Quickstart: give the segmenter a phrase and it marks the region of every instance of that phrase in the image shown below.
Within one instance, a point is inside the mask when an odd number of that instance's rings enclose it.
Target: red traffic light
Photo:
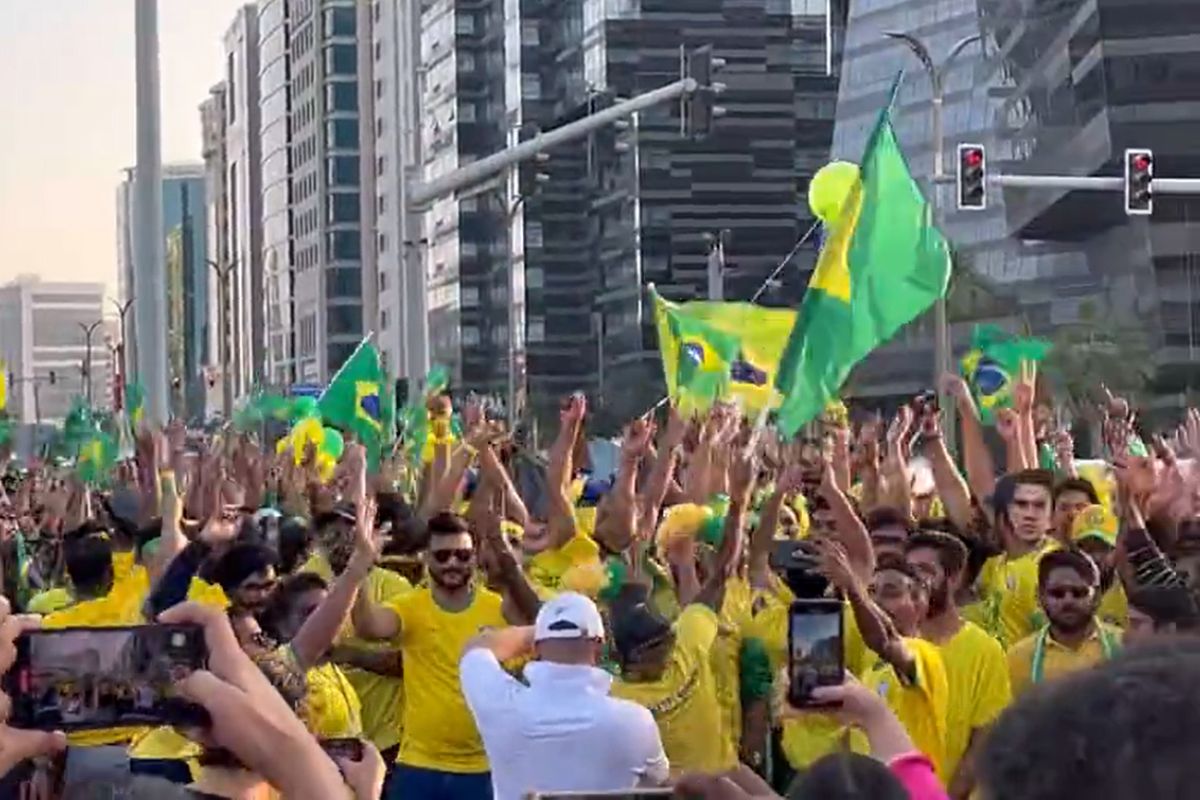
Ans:
[[[984,162],[984,156],[982,151],[978,149],[969,149],[964,151],[963,159],[966,166],[974,168],[979,167]]]
[[[1147,154],[1142,153],[1134,156],[1132,161],[1132,165],[1135,170],[1142,171],[1149,169],[1152,165],[1152,158]]]

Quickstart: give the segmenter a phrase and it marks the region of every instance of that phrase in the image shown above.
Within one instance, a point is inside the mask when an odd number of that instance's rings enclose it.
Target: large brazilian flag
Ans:
[[[778,416],[779,427],[789,436],[820,415],[837,393],[855,365],[946,293],[951,263],[947,241],[934,224],[932,210],[910,172],[893,130],[888,103],[869,139],[860,165],[861,181],[852,188],[839,217],[829,232],[779,366],[775,386],[783,397]]]

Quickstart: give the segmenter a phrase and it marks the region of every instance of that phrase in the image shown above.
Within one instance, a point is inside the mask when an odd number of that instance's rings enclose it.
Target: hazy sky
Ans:
[[[0,0],[0,187],[0,283],[24,272],[38,272],[47,280],[103,280],[116,292],[115,190],[123,168],[135,163],[134,0]],[[201,161],[198,106],[223,75],[223,35],[244,0],[159,0],[163,151],[164,161]]]

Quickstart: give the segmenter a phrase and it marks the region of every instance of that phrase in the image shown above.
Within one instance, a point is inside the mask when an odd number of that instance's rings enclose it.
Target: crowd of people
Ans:
[[[446,396],[428,397],[430,444],[423,458],[370,458],[362,444],[349,443],[332,476],[319,470],[313,448],[299,454],[232,432],[200,438],[178,424],[139,433],[137,449],[104,486],[83,484],[64,466],[9,467],[0,501],[0,671],[13,665],[16,638],[26,630],[188,623],[203,627],[209,662],[173,687],[211,718],[203,727],[116,727],[59,733],[0,726],[0,797],[161,797],[518,800],[534,793],[651,789],[704,798],[988,798],[992,800],[1195,796],[1200,776],[1187,752],[1200,734],[1200,469],[1200,413],[1144,448],[1129,402],[1104,393],[1099,405],[1108,476],[1080,477],[1069,431],[1056,430],[1031,374],[1023,370],[1011,407],[997,410],[994,436],[983,424],[965,383],[948,375],[943,391],[958,405],[959,458],[943,440],[943,412],[925,395],[890,417],[830,414],[805,437],[784,442],[767,421],[721,403],[688,420],[668,406],[627,423],[613,475],[596,474],[587,457],[587,400],[579,393],[564,400],[556,437],[545,453],[525,452],[469,398],[456,411]],[[844,680],[814,689],[819,709],[788,704],[788,617],[793,601],[817,597],[840,602]],[[803,558],[780,567],[779,543],[792,543]],[[360,758],[332,746],[361,740]]]

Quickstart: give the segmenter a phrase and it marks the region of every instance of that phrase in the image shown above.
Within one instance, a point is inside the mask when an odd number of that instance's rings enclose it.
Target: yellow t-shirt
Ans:
[[[140,613],[129,614],[128,607],[121,597],[110,594],[100,598],[80,602],[48,615],[43,619],[41,627],[46,630],[79,627],[92,627],[96,628],[117,627],[140,624],[142,620]],[[97,746],[127,742],[147,731],[144,726],[97,729],[68,733],[68,742],[74,746]]]
[[[305,700],[305,722],[310,731],[318,738],[357,738],[363,734],[360,699],[343,672],[337,665],[327,662],[307,670],[306,676],[308,691]]]
[[[26,607],[27,612],[32,614],[47,615],[66,607],[71,604],[73,598],[71,593],[67,588],[57,587],[38,592],[31,598]]]
[[[578,532],[560,548],[547,549],[533,556],[526,567],[530,579],[535,585],[555,593],[562,591],[569,587],[563,586],[563,576],[573,567],[600,564],[598,544],[583,532]]]
[[[1099,623],[1079,648],[1073,650],[1059,643],[1052,636],[1046,635],[1042,679],[1048,681],[1088,668],[1106,659],[1104,636],[1115,650],[1120,645],[1122,633],[1118,628]],[[1039,634],[1035,633],[1016,643],[1007,653],[1007,660],[1013,697],[1016,698],[1033,686],[1033,664]]]
[[[1102,622],[1112,626],[1124,629],[1128,624],[1128,604],[1127,597],[1121,582],[1117,579],[1112,586],[1103,594],[1096,614]]]
[[[893,666],[881,660],[868,670],[863,683],[884,698],[895,715],[904,726],[916,747],[931,759],[941,781],[946,782],[944,750],[950,690],[945,666],[939,648],[931,642],[918,638],[904,637],[904,643],[914,657],[916,666],[916,680],[911,684],[897,674]]]
[[[410,766],[456,773],[481,773],[489,770],[483,744],[461,690],[459,672],[459,661],[465,644],[484,628],[505,626],[501,595],[477,585],[471,605],[459,612],[447,611],[438,606],[429,587],[421,587],[398,598],[389,605],[402,621],[401,644],[404,663],[404,693],[403,730],[398,762]]]
[[[711,651],[710,660],[721,718],[721,739],[725,752],[722,760],[737,761],[742,728],[741,679],[741,647],[750,619],[751,591],[748,583],[739,576],[728,580],[719,617],[718,635]]]
[[[736,766],[736,752],[731,762],[720,735],[721,717],[711,663],[711,650],[718,635],[719,618],[708,606],[694,603],[685,608],[674,623],[675,643],[662,676],[655,681],[633,682],[618,679],[613,682],[612,696],[635,702],[649,709],[657,722],[663,745],[674,772],[699,772],[713,774],[728,771]]]
[[[944,772],[948,780],[953,776],[969,745],[972,732],[990,725],[1011,700],[1010,682],[1005,654],[997,641],[976,625],[966,621],[962,627],[950,640],[939,646],[949,685],[949,703],[947,712],[944,754]]]
[[[197,759],[204,750],[200,745],[185,737],[174,728],[168,725],[148,730],[132,742],[129,748],[129,756],[134,759],[159,760],[178,760],[186,762],[193,780],[199,775],[200,767]]]
[[[974,617],[985,631],[995,637],[1006,649],[1041,627],[1045,622],[1037,597],[1037,572],[1041,556],[1059,546],[1053,540],[1048,539],[1038,548],[1014,559],[1005,554],[993,557],[983,564],[978,580],[981,598],[981,616]]]
[[[400,742],[402,726],[403,700],[403,679],[398,677],[382,675],[362,669],[343,666],[342,670],[360,700],[363,734],[382,751],[394,746]],[[375,604],[387,604],[414,590],[408,580],[389,570],[374,567],[368,574],[363,590]],[[393,651],[400,648],[400,637],[388,642],[370,641],[354,637],[352,623],[347,619],[347,625],[339,636],[338,643],[369,651]]]

